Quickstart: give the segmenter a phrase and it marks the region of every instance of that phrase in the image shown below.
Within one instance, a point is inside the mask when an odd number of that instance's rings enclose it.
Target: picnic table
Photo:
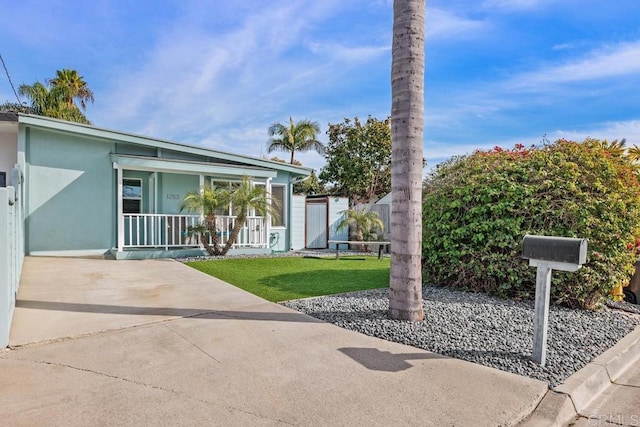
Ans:
[[[382,257],[383,248],[390,245],[392,243],[389,241],[363,241],[341,240],[328,240],[328,244],[336,244],[336,259],[339,259],[339,252],[341,244],[351,245],[353,244],[378,246],[378,259],[380,260]]]

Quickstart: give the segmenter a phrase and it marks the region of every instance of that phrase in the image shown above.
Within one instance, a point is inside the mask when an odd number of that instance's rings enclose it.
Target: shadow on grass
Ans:
[[[279,300],[293,299],[366,290],[387,287],[389,283],[389,273],[387,269],[361,269],[347,270],[318,269],[310,271],[304,271],[266,276],[257,280],[257,284],[276,292],[281,293],[287,297]]]

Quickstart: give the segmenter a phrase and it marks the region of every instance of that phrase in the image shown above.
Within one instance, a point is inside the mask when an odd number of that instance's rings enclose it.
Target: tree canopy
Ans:
[[[638,256],[636,248],[640,238],[640,186],[638,179],[640,173],[630,157],[621,154],[620,143],[587,138],[583,143],[561,140],[541,146],[526,147],[520,144],[511,149],[496,148],[450,159],[439,165],[424,183],[423,206],[423,273],[427,283],[434,283],[516,299],[532,299],[535,294],[537,272],[521,259],[522,239],[526,234],[587,238],[590,261],[576,272],[554,276],[549,298],[557,304],[590,309],[598,308],[614,287],[629,281]]]
[[[78,101],[83,111],[85,110],[87,101],[94,102],[93,92],[88,87],[82,76],[75,70],[64,69],[56,71],[56,77],[46,80],[46,84],[37,81],[30,85],[26,84],[19,85],[18,93],[29,99],[31,105],[19,107],[15,104],[5,104],[11,111],[24,112],[81,123],[91,124],[74,101]]]
[[[52,79],[47,80],[52,89],[59,91],[61,99],[70,108],[75,106],[74,101],[78,101],[83,112],[86,111],[86,105],[87,101],[94,102],[94,98],[92,90],[89,88],[83,77],[76,70],[66,69],[56,71],[56,76]]]
[[[316,134],[319,133],[319,125],[317,122],[308,120],[300,120],[296,124],[290,116],[290,121],[288,125],[277,123],[272,124],[268,130],[269,139],[267,149],[269,153],[276,151],[286,151],[291,153],[290,163],[295,164],[294,156],[296,151],[304,152],[302,151],[316,150],[319,154],[324,154],[324,147],[322,143],[316,139]]]
[[[16,102],[10,102],[8,101],[0,105],[0,111],[5,111],[17,113],[37,114],[32,108],[32,107],[25,104],[21,104]]]
[[[294,194],[299,194],[310,195],[321,194],[325,193],[325,188],[320,182],[317,176],[313,170],[311,175],[306,179],[300,182],[294,184],[293,189]]]
[[[389,118],[382,120],[369,116],[363,125],[357,117],[352,120],[346,117],[342,123],[330,124],[327,133],[329,140],[326,149],[326,164],[318,177],[327,186],[330,194],[350,197],[356,204],[378,199],[391,191],[391,131]]]

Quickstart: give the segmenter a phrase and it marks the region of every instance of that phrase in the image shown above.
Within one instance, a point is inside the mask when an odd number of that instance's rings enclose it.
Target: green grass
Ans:
[[[388,287],[389,281],[390,259],[386,258],[379,260],[375,257],[348,257],[334,258],[317,258],[286,257],[274,258],[250,258],[187,262],[186,264],[198,270],[273,302],[369,289]]]

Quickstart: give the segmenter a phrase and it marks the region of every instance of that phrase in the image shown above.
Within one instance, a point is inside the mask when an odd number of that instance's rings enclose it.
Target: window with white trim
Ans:
[[[122,197],[123,213],[142,213],[142,180],[137,178],[123,178],[123,195]]]

